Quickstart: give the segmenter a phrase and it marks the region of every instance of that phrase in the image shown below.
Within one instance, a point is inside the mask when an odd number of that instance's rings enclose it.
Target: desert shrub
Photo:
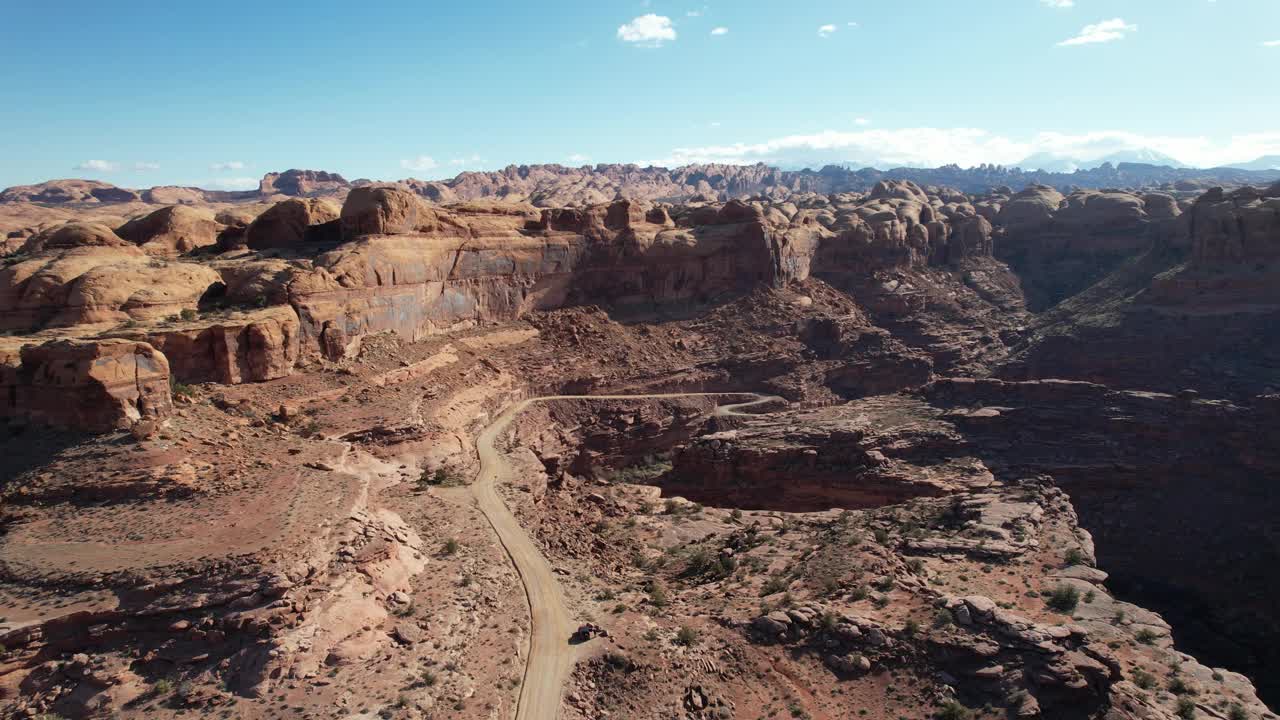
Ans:
[[[1177,715],[1185,720],[1193,720],[1196,714],[1196,703],[1187,697],[1180,697],[1177,702],[1176,709]]]
[[[179,316],[181,320],[186,321],[192,321],[197,318],[197,314],[196,310],[190,308],[186,308],[180,311]]]
[[[1061,613],[1068,614],[1074,611],[1078,606],[1080,599],[1080,593],[1075,587],[1068,585],[1060,585],[1051,591],[1047,599],[1047,603],[1050,608]]]
[[[669,600],[665,587],[658,583],[653,583],[648,592],[650,604],[657,608],[661,608],[665,607],[669,604]]]
[[[971,720],[972,716],[972,711],[957,701],[953,700],[949,700],[944,703],[935,715],[938,720]]]
[[[1135,639],[1140,643],[1146,645],[1152,645],[1161,636],[1148,628],[1141,628],[1135,635]]]
[[[1132,680],[1135,685],[1143,689],[1150,689],[1154,687],[1156,679],[1152,674],[1142,669],[1136,669],[1132,674]]]
[[[460,548],[460,542],[454,538],[447,538],[442,547],[443,552],[447,555],[451,555],[456,554]]]
[[[760,596],[766,596],[778,593],[784,591],[788,588],[789,584],[786,578],[780,575],[774,575],[767,579],[763,585],[760,592]]]
[[[683,646],[691,647],[697,644],[700,639],[700,635],[697,630],[689,626],[681,626],[677,632],[675,639],[676,643]]]

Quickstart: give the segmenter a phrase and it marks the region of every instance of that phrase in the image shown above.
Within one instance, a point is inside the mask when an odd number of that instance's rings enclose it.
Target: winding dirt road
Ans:
[[[471,487],[478,506],[490,523],[517,570],[525,589],[532,622],[531,638],[524,678],[516,710],[516,720],[555,720],[558,716],[563,688],[575,660],[574,648],[569,644],[569,637],[575,630],[560,588],[550,565],[534,542],[525,532],[497,493],[497,483],[512,480],[514,471],[495,447],[495,443],[517,415],[535,402],[562,400],[630,400],[693,397],[714,397],[737,396],[755,398],[747,402],[718,406],[713,413],[718,416],[739,415],[744,408],[780,399],[753,393],[669,393],[636,395],[550,396],[527,399],[507,410],[479,435],[476,442],[480,466],[479,474]]]

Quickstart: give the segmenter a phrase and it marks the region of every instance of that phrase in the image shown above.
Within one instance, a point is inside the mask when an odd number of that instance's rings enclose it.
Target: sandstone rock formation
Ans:
[[[269,173],[263,177],[259,185],[259,194],[264,195],[282,194],[299,197],[304,197],[347,187],[348,183],[340,174],[321,171],[292,169],[281,173]]]
[[[209,268],[190,263],[168,262],[149,257],[136,247],[94,247],[90,246],[44,252],[0,270],[0,327],[7,329],[33,329],[45,326],[69,326],[94,323],[117,323],[135,319],[152,319],[178,315],[185,310],[195,310],[201,297],[219,280],[218,274]]]
[[[90,341],[61,340],[15,348],[11,342],[0,348],[0,413],[3,417],[95,432],[126,429],[141,419],[164,419],[171,410],[168,363],[164,355],[146,343],[110,339]]]
[[[127,202],[139,199],[139,195],[133,191],[116,187],[107,183],[89,180],[68,179],[66,180],[53,180],[35,185],[10,187],[0,192],[0,203],[25,202],[57,204],[76,203],[112,203]]]
[[[245,244],[250,248],[259,250],[263,249],[292,247],[303,243],[336,240],[337,235],[335,222],[338,218],[339,208],[327,200],[310,198],[284,200],[258,215],[247,227],[244,234]]]
[[[213,213],[180,205],[173,205],[131,221],[119,227],[116,232],[120,237],[139,246],[149,255],[160,257],[172,257],[217,244],[219,234],[224,227],[214,219]]]

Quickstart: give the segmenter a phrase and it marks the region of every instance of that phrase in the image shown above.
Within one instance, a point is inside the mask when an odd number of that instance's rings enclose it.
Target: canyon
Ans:
[[[1276,718],[1280,672],[1275,480],[1280,471],[1280,192],[1277,173],[1161,174],[1124,165],[1073,179],[990,167],[909,171],[783,171],[763,166],[512,168],[439,182],[349,182],[334,172],[268,173],[258,191],[127,190],[91,181],[57,181],[0,192],[0,495],[0,709],[15,717],[282,717],[841,718]]]

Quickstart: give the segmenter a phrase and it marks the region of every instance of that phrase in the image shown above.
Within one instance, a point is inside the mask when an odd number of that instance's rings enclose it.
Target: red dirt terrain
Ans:
[[[0,270],[0,715],[7,717],[754,718],[1272,720],[1280,697],[1280,556],[1275,545],[1280,447],[1280,189],[1072,191],[1037,185],[976,194],[888,179],[857,192],[804,178],[745,175],[680,204],[662,201],[693,180],[600,171],[597,187],[650,188],[621,198],[578,194],[547,170],[497,202],[483,176],[440,184],[374,185],[305,170],[269,175],[254,194],[157,187],[140,193],[79,180],[8,189],[0,197],[6,239]]]

